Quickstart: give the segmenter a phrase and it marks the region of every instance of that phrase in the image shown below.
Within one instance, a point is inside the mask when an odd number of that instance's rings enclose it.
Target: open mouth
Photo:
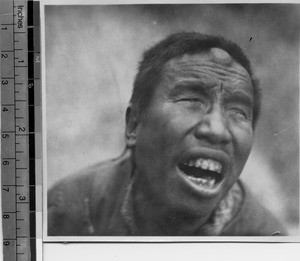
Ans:
[[[218,185],[223,179],[222,169],[223,169],[222,165],[221,163],[217,161],[212,159],[208,159],[198,158],[199,159],[189,161],[178,165],[179,169],[186,175],[188,179],[200,186],[210,189],[212,189]]]

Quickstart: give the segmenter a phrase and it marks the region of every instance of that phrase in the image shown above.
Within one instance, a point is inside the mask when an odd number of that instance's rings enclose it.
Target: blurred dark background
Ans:
[[[46,90],[47,130],[47,183],[48,187],[61,178],[79,169],[99,161],[117,156],[124,148],[125,109],[130,98],[133,81],[136,73],[137,65],[143,51],[171,33],[184,30],[221,35],[239,44],[249,57],[256,75],[260,80],[263,92],[262,114],[256,130],[254,147],[242,177],[268,208],[287,225],[291,235],[299,235],[299,215],[299,40],[300,10],[299,5],[285,4],[272,4],[220,5],[140,5],[106,6],[45,6]]]

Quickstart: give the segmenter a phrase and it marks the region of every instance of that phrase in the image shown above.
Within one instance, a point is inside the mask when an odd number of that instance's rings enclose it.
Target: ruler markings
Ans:
[[[24,187],[26,185],[5,185],[3,184],[2,186],[15,187]]]
[[[13,50],[8,48],[1,53],[8,53],[7,56],[13,64],[10,68],[10,62],[4,65],[9,67],[0,73],[3,74],[2,80],[13,80],[13,92],[7,93],[13,96],[14,105],[8,102],[1,105],[14,108],[12,109],[6,109],[6,114],[14,120],[5,128],[2,127],[2,133],[12,133],[12,137],[6,136],[14,142],[11,152],[15,154],[15,158],[9,157],[11,153],[6,155],[5,159],[12,160],[14,171],[14,182],[10,179],[6,180],[9,185],[3,185],[4,191],[10,191],[14,194],[16,211],[11,214],[16,214],[14,231],[17,238],[12,238],[12,242],[22,238],[27,240],[18,241],[9,248],[4,249],[4,256],[11,260],[15,260],[16,256],[23,256],[29,254],[24,258],[20,258],[20,260],[36,260],[36,254],[35,207],[35,152],[33,147],[28,143],[35,143],[35,131],[34,120],[30,119],[34,115],[35,105],[29,100],[34,92],[29,92],[31,81],[35,84],[35,80],[40,80],[40,78],[36,77],[35,73],[39,76],[39,70],[34,73],[34,67],[39,65],[40,54],[34,50],[30,49],[25,45],[32,41],[33,33],[29,38],[28,29],[38,25],[32,21],[39,23],[37,15],[33,20],[33,11],[39,11],[39,3],[25,0],[12,0],[12,24],[9,20],[1,25],[7,25],[7,27],[1,28],[3,33],[12,31],[12,39]],[[30,235],[19,234],[23,226],[23,223],[27,229],[29,226]],[[25,90],[25,94],[27,93],[27,99],[20,99],[21,88]],[[28,118],[20,114],[24,109],[23,105],[18,106],[18,104],[24,104],[28,114]],[[29,167],[19,166],[15,163],[21,164],[25,161],[29,161]],[[29,190],[28,185],[20,184],[24,181],[23,177],[29,178]],[[27,160],[22,155],[28,151],[24,151],[22,145],[29,150]],[[27,15],[27,31],[21,30],[26,23],[26,13]],[[18,137],[26,137],[24,143],[18,142],[21,138]],[[25,172],[20,175],[15,174],[20,170]],[[26,212],[27,207],[21,207],[30,204],[29,208],[29,212]],[[27,53],[26,61],[21,52]],[[12,170],[4,166],[5,172]],[[5,237],[6,241],[12,237]],[[25,242],[24,249],[20,249]],[[23,82],[24,75],[24,71],[26,79]],[[28,128],[29,132],[23,133]],[[2,91],[8,91],[5,87]],[[13,258],[11,254],[17,255]],[[28,54],[33,52],[33,56]],[[5,63],[5,59],[0,62]],[[16,249],[12,253],[12,248]],[[19,178],[19,184],[16,183]],[[39,33],[37,29],[37,37]],[[21,38],[26,34],[25,38]],[[11,130],[13,126],[15,130]],[[39,59],[36,62],[35,58]],[[17,89],[17,86],[22,86]],[[29,216],[24,217],[24,214]]]
[[[13,47],[15,50],[15,33],[14,35],[15,30],[14,29],[15,27],[13,26]],[[15,90],[16,92],[16,87],[14,83],[14,100],[16,104],[16,95]],[[14,66],[13,67],[14,75],[16,78],[15,66]],[[17,220],[15,220],[15,227],[17,227]],[[16,111],[14,111],[14,119],[16,116]],[[15,195],[15,203],[17,200],[17,195]],[[15,8],[15,1],[13,0],[13,5]],[[15,184],[17,184],[16,177],[15,179]],[[15,52],[13,52],[14,58],[15,58]],[[15,250],[16,252],[17,254],[17,245]],[[17,236],[17,229],[16,231],[16,238]],[[15,65],[15,59],[14,60],[14,65]],[[13,12],[15,11],[13,7]],[[15,158],[16,156],[16,151],[15,153]],[[15,137],[15,141],[16,143],[16,139]],[[15,174],[16,176],[16,171]],[[16,214],[17,216],[17,213]]]

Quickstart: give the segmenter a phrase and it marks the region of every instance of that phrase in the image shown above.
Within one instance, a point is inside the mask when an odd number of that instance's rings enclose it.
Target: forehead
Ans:
[[[163,75],[163,80],[170,89],[175,84],[182,82],[197,82],[208,87],[222,86],[229,90],[241,89],[253,93],[251,79],[246,69],[238,63],[224,50],[217,48],[212,48],[199,54],[189,55],[187,54],[177,58],[173,58],[165,64]]]

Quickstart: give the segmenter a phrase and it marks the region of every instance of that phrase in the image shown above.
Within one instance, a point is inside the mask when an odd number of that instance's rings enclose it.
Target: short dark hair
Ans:
[[[232,58],[246,69],[251,79],[254,91],[253,118],[253,127],[255,127],[260,112],[261,94],[258,81],[254,76],[249,59],[238,45],[220,36],[207,35],[195,32],[180,32],[178,33],[172,34],[149,49],[144,52],[143,57],[139,64],[138,72],[135,79],[131,98],[130,102],[132,106],[132,116],[138,120],[142,120],[146,114],[147,109],[151,101],[155,88],[159,83],[162,78],[163,70],[166,63],[170,60],[187,54],[191,55],[199,53],[214,47],[222,49],[229,53]]]

